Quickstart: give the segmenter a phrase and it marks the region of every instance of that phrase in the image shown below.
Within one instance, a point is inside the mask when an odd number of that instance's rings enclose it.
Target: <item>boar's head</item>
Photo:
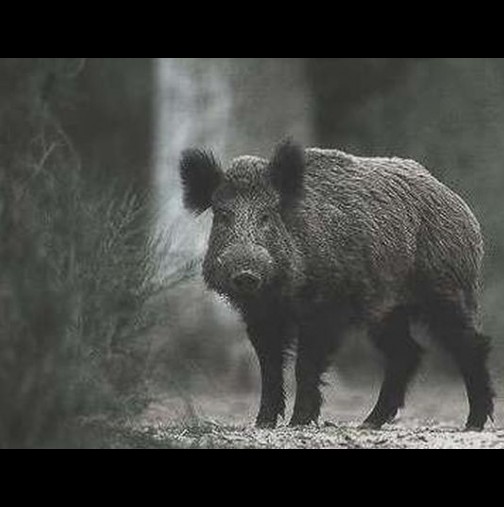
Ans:
[[[302,148],[288,140],[278,146],[270,161],[254,157],[241,157],[233,161],[225,172],[211,153],[199,150],[187,150],[182,156],[180,170],[184,191],[184,202],[187,209],[194,213],[199,214],[211,209],[213,213],[213,221],[208,248],[203,267],[203,274],[208,287],[233,301],[257,299],[269,294],[285,292],[292,288],[293,279],[299,276],[299,256],[288,224],[292,211],[302,198],[305,162]]]

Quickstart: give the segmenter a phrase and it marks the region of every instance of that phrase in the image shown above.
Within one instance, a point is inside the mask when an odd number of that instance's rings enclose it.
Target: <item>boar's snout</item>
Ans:
[[[273,273],[273,260],[267,250],[261,246],[253,245],[235,245],[226,250],[219,260],[220,264],[226,274],[227,284],[234,293],[246,296],[251,296],[258,293],[268,282],[271,278]]]
[[[252,294],[258,291],[262,284],[262,281],[260,277],[254,273],[250,271],[244,271],[239,273],[233,277],[231,282],[235,290],[240,293],[247,294]]]

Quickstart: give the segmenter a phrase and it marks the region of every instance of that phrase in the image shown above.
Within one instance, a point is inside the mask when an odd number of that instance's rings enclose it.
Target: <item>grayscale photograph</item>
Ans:
[[[0,449],[504,449],[504,312],[504,58],[0,58]]]

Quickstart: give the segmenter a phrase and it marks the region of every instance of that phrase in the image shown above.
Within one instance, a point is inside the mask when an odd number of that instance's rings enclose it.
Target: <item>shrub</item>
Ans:
[[[57,128],[46,128],[31,142],[28,151],[9,158],[2,157],[0,171],[0,447],[33,447],[63,440],[69,423],[79,416],[103,413],[124,414],[141,406],[146,399],[145,381],[149,358],[148,330],[170,317],[162,309],[171,289],[194,273],[197,263],[175,257],[171,235],[153,237],[148,196],[139,196],[132,191],[121,193],[114,188],[98,189],[87,183],[83,173],[64,136]],[[172,270],[160,270],[161,262],[169,265],[173,256]]]

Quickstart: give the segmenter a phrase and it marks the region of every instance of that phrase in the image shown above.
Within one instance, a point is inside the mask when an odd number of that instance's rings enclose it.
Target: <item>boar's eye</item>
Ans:
[[[259,218],[259,225],[262,227],[266,227],[272,222],[273,216],[272,212],[268,211],[265,211],[260,213]]]
[[[230,211],[222,209],[215,209],[214,212],[214,221],[217,223],[228,226],[232,223],[233,219],[233,215]]]

